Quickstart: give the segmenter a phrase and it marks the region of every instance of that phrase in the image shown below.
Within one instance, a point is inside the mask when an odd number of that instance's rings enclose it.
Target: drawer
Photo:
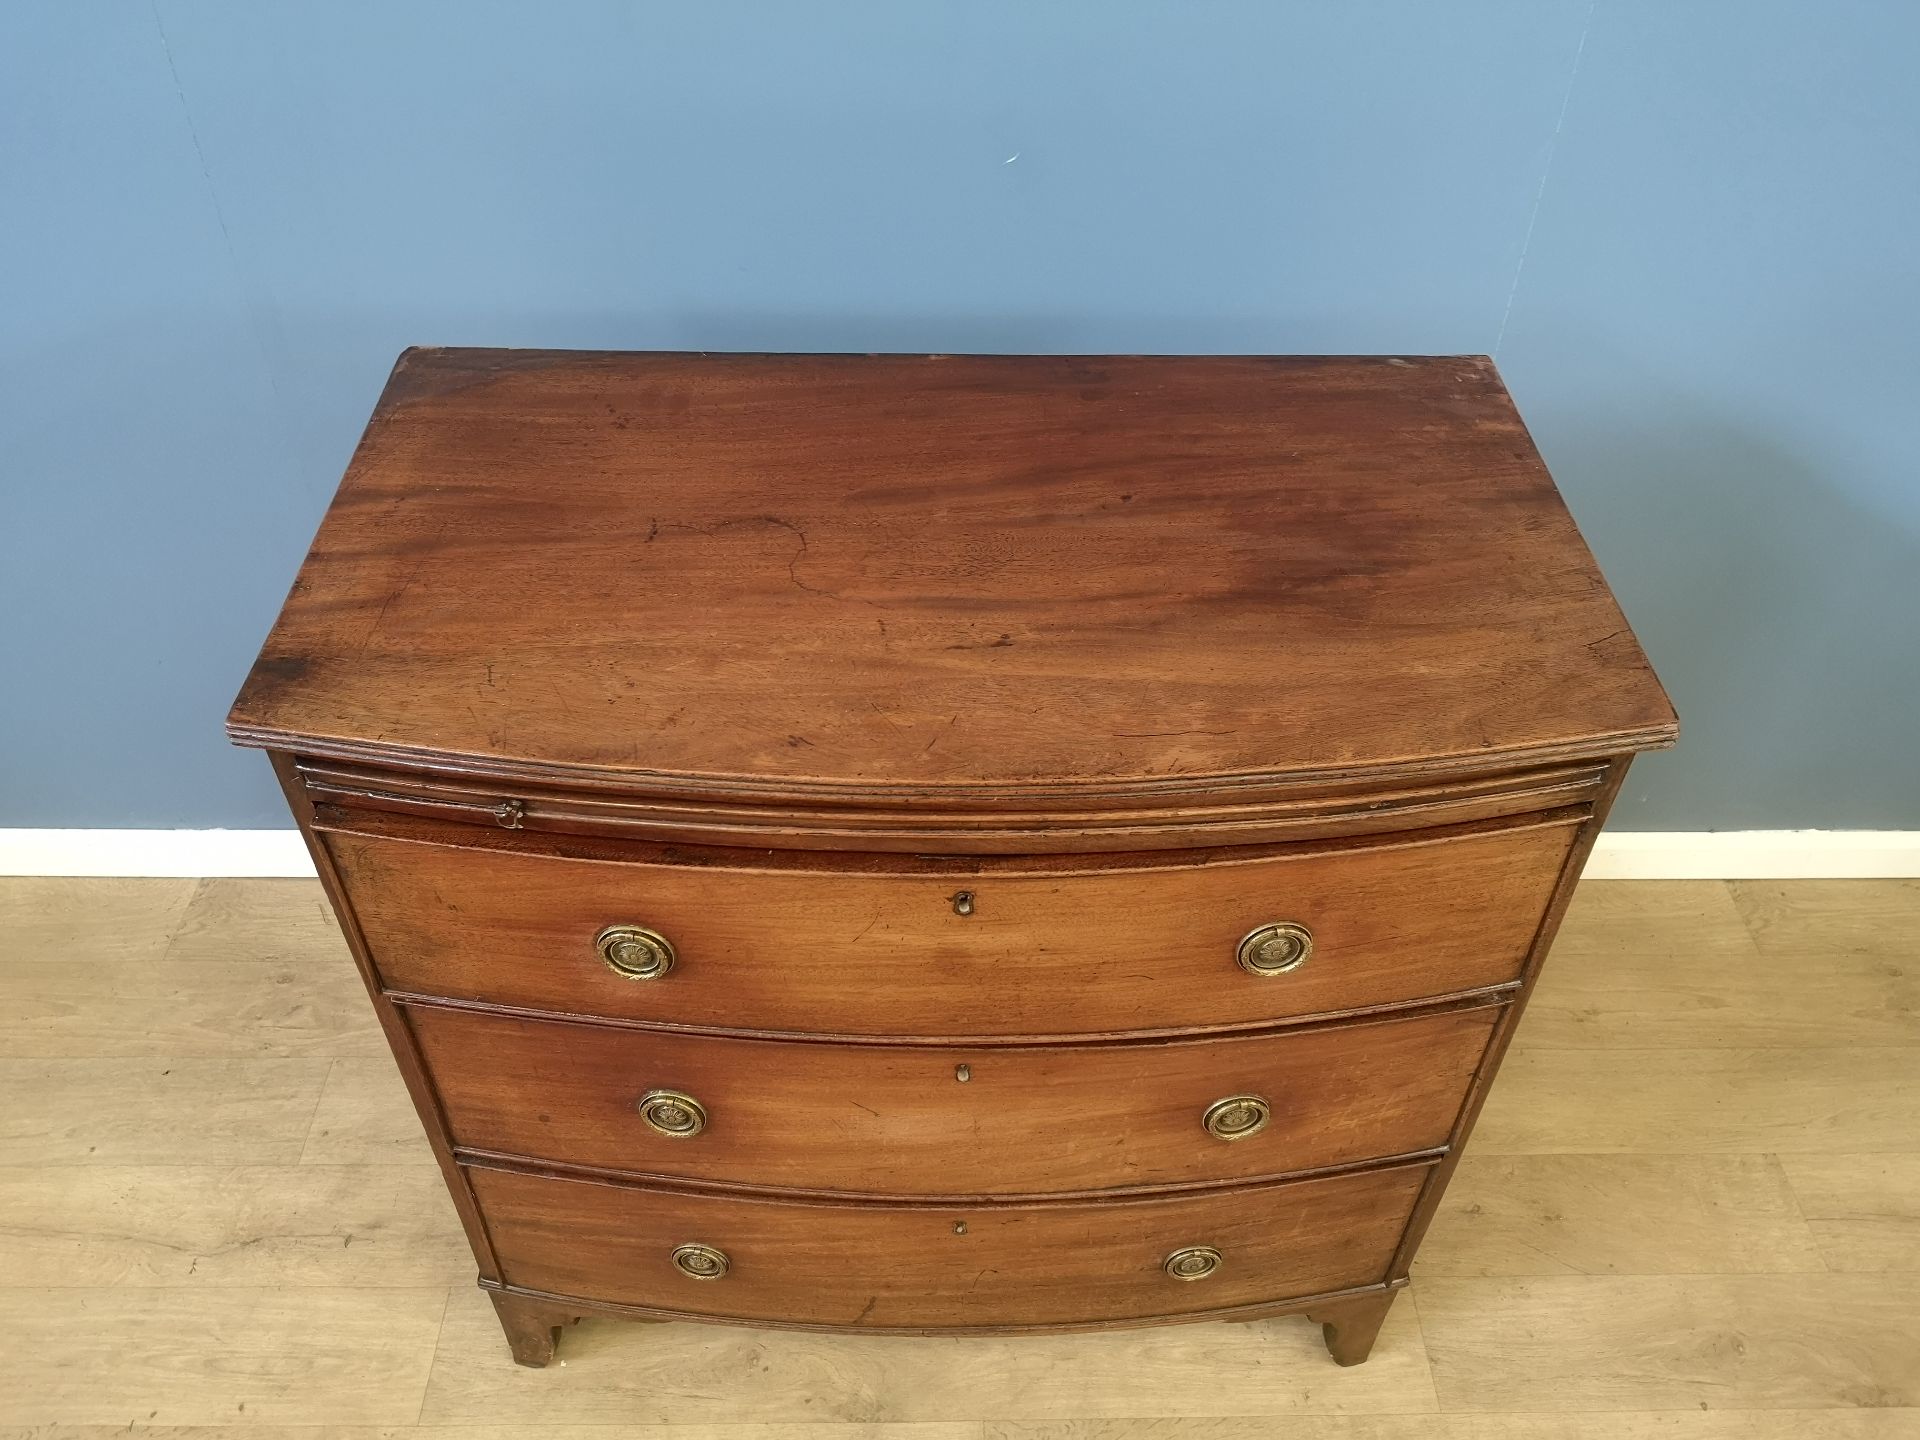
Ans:
[[[549,1293],[709,1317],[871,1329],[1067,1326],[1188,1315],[1382,1282],[1427,1172],[1419,1166],[1269,1186],[1154,1199],[960,1207],[830,1204],[691,1194],[479,1168],[469,1171],[506,1284]],[[1170,1256],[1204,1246],[1218,1255],[1212,1271],[1196,1279],[1175,1279],[1165,1269]],[[724,1275],[695,1279],[674,1258],[683,1245],[724,1255]]]
[[[696,1180],[885,1196],[994,1196],[1230,1182],[1444,1147],[1499,1010],[1492,1007],[1264,1035],[1081,1046],[926,1047],[741,1039],[539,1021],[423,1006],[408,1009],[456,1146],[548,1161]],[[1265,1126],[1245,1132],[1256,1105],[1230,1106],[1214,1123],[1233,1138],[1218,1138],[1205,1123],[1211,1106],[1248,1096],[1268,1107]]]
[[[1293,849],[1201,864],[1010,861],[904,870],[872,857],[816,857],[765,867],[577,857],[541,836],[462,846],[335,830],[324,836],[385,985],[397,991],[672,1025],[773,1032],[928,1038],[1059,1036],[1237,1026],[1414,1000],[1516,981],[1576,831],[1570,820],[1383,844]],[[671,942],[674,965],[660,978],[631,979],[603,962],[595,938],[620,925],[645,927]],[[1253,974],[1235,960],[1244,936],[1276,921],[1307,927],[1312,953],[1283,973]]]

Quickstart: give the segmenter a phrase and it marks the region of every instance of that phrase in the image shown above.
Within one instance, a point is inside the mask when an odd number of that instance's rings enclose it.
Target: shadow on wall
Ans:
[[[1920,590],[1920,517],[1876,513],[1865,506],[1854,455],[1822,461],[1791,437],[1791,407],[1768,413],[1705,394],[1702,385],[1648,371],[1644,357],[1607,352],[1600,342],[1555,337],[1541,352],[1579,356],[1576,376],[1510,358],[1505,369],[1536,438],[1682,718],[1680,749],[1639,760],[1611,821],[1614,829],[1901,828],[1920,807],[1920,767],[1914,764],[1914,715],[1920,707],[1920,645],[1915,619]],[[1862,793],[1862,770],[1879,772],[1879,784]]]

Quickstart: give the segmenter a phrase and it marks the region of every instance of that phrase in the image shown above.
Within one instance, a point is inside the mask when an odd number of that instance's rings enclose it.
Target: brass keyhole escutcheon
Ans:
[[[662,978],[673,969],[676,957],[674,947],[664,936],[655,931],[634,925],[611,925],[600,932],[595,941],[596,949],[605,963],[617,973],[628,979],[647,980]]]
[[[723,1278],[730,1270],[730,1260],[722,1250],[703,1244],[689,1243],[677,1247],[671,1254],[672,1263],[683,1274],[695,1280],[717,1280]]]
[[[974,913],[975,901],[973,892],[966,890],[962,890],[955,893],[951,898],[952,907],[955,914],[964,917],[970,916]]]
[[[1209,1277],[1218,1271],[1223,1262],[1221,1252],[1211,1246],[1193,1246],[1177,1250],[1167,1257],[1163,1267],[1167,1275],[1180,1281],[1198,1281]]]
[[[1237,950],[1237,960],[1242,968],[1257,976],[1275,976],[1295,970],[1309,959],[1313,951],[1313,935],[1306,926],[1291,922],[1275,922],[1256,929],[1243,938]]]
[[[637,1108],[645,1123],[656,1132],[669,1138],[689,1138],[699,1134],[707,1125],[707,1115],[702,1105],[690,1095],[670,1090],[654,1090],[646,1093],[637,1103]]]

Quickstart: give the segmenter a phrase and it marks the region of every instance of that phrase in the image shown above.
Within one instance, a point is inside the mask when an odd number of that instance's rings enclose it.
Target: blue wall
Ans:
[[[1920,447],[1913,411],[1920,372],[1918,5],[1891,0],[1259,0],[1255,3],[473,3],[332,0],[323,6],[132,0],[13,0],[0,13],[3,522],[0,526],[0,825],[281,825],[263,761],[225,747],[219,724],[397,351],[409,343],[768,349],[1494,352],[1683,715],[1684,748],[1640,765],[1617,823],[1629,828],[1920,827],[1920,776],[1909,733],[1919,695]]]

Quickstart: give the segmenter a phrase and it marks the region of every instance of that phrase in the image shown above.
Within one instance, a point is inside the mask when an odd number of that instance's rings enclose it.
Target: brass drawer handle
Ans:
[[[629,979],[646,980],[662,978],[672,970],[676,957],[673,945],[658,932],[634,925],[611,925],[600,932],[595,942],[597,951],[606,964],[617,973]]]
[[[1208,1106],[1203,1115],[1203,1125],[1210,1134],[1223,1141],[1235,1141],[1257,1134],[1269,1124],[1272,1111],[1270,1103],[1262,1097],[1249,1094],[1224,1097]]]
[[[707,1125],[707,1114],[703,1106],[690,1095],[670,1090],[654,1090],[646,1093],[637,1103],[638,1112],[647,1125],[657,1133],[670,1138],[690,1138],[702,1132]]]
[[[1177,1250],[1166,1258],[1163,1268],[1168,1276],[1180,1281],[1197,1281],[1210,1277],[1218,1271],[1224,1261],[1220,1251],[1210,1246],[1192,1246]]]
[[[1313,951],[1313,935],[1306,926],[1290,922],[1275,922],[1251,931],[1239,944],[1237,955],[1239,966],[1256,976],[1272,976],[1287,973],[1306,963]]]
[[[672,1253],[672,1263],[683,1274],[695,1280],[719,1280],[727,1274],[730,1268],[730,1260],[722,1250],[703,1244],[689,1243],[677,1247]]]

